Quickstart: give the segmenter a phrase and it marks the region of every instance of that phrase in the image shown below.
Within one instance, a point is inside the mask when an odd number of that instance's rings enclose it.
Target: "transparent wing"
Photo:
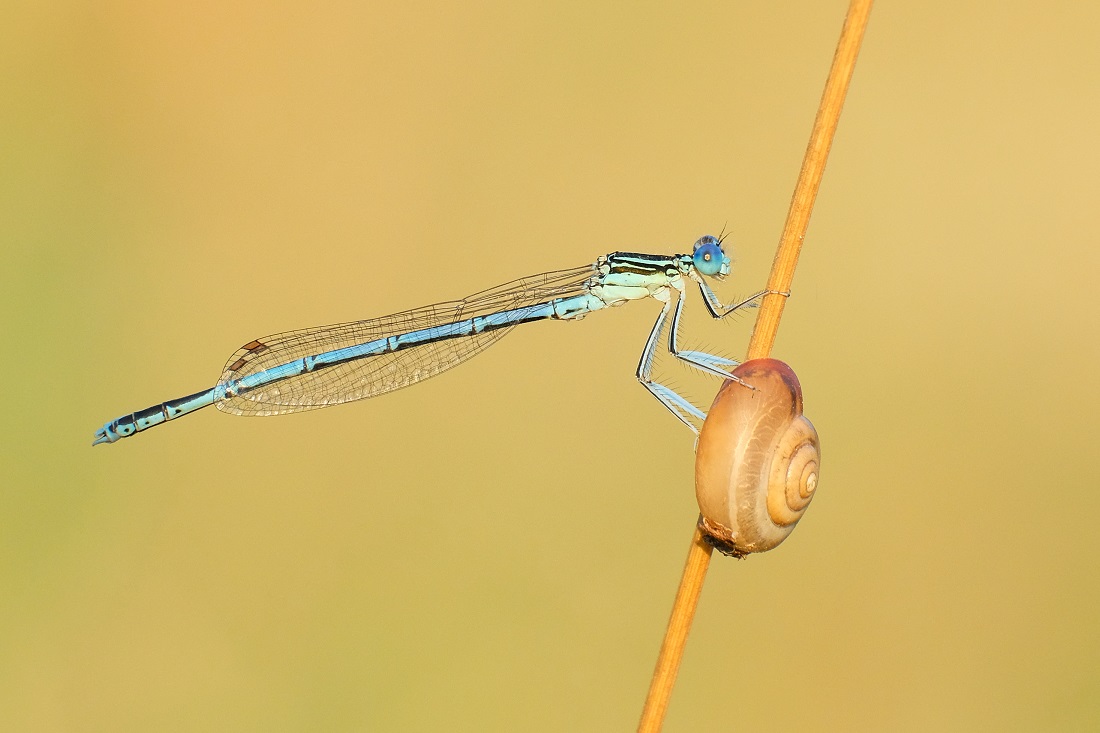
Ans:
[[[304,357],[369,342],[380,338],[443,325],[509,309],[518,308],[583,293],[590,278],[596,273],[594,264],[580,268],[546,273],[513,281],[470,296],[462,300],[440,303],[373,319],[286,332],[254,340],[232,354],[220,378],[219,385]],[[473,335],[452,338],[357,360],[289,378],[215,403],[221,411],[239,415],[273,415],[304,411],[372,397],[406,387],[446,371],[486,349],[512,329],[508,327]]]

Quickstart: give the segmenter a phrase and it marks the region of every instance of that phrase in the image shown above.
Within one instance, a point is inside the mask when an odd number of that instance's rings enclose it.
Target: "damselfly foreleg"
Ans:
[[[703,280],[697,280],[705,305],[713,318],[720,319],[742,308],[753,308],[758,306],[761,298],[769,294],[774,294],[789,297],[790,293],[771,290],[763,290],[740,302],[726,305],[721,303],[711,288]]]

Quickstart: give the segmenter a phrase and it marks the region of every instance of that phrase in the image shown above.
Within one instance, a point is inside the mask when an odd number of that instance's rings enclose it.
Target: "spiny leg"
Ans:
[[[722,367],[736,367],[740,362],[727,358],[698,351],[680,350],[677,342],[681,316],[686,297],[681,286],[679,290],[676,307],[673,316],[669,334],[668,347],[671,354],[693,367],[712,375],[725,379],[732,380],[749,388],[755,389]],[[764,293],[760,293],[732,307],[721,315],[715,315],[716,319],[759,298]],[[701,287],[709,291],[705,284],[700,282]]]
[[[663,302],[663,307],[648,338],[640,360],[636,375],[639,382],[682,422],[698,436],[699,430],[686,416],[690,416],[702,421],[707,415],[667,386],[652,381],[651,375],[654,352],[671,305],[669,291],[666,289],[653,296]]]
[[[652,381],[651,374],[655,349],[671,306],[671,290],[667,288],[652,296],[663,303],[663,307],[647,340],[637,371],[637,378],[662,404],[698,436],[699,429],[687,419],[686,414],[704,421],[707,414],[667,386]],[[671,325],[668,344],[670,353],[688,364],[709,374],[734,381],[750,389],[754,388],[721,367],[735,367],[741,362],[719,356],[696,351],[681,351],[676,343],[685,296],[682,284],[672,283],[677,290],[678,298]],[[742,308],[757,306],[760,298],[770,293],[788,296],[790,293],[764,290],[736,304],[723,305],[708,286],[699,279],[699,284],[706,305],[713,318],[719,319]]]
[[[676,309],[674,313],[669,336],[669,352],[686,363],[710,374],[735,381],[751,389],[755,389],[729,372],[728,368],[740,365],[738,361],[698,351],[679,350],[677,342],[678,333],[685,295],[681,288]],[[761,291],[738,303],[723,305],[714,293],[704,281],[697,280],[707,308],[713,318],[720,319],[742,308],[756,308],[759,304],[759,299],[768,294],[778,294],[788,298],[791,293],[768,290]]]
[[[768,294],[775,294],[790,297],[790,292],[767,290],[761,291],[738,303],[726,305],[721,303],[709,286],[701,279],[696,279],[708,310],[713,318],[720,319],[744,307],[754,308],[759,306],[759,299]]]

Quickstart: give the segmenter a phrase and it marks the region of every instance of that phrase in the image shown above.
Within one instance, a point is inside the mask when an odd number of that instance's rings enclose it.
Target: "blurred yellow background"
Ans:
[[[731,232],[736,270],[720,291],[728,299],[763,287],[846,6],[841,2],[517,6],[512,3],[288,6],[251,3],[9,4],[0,31],[0,196],[4,407],[0,423],[0,729],[15,731],[370,730],[625,731],[635,727],[695,520],[692,436],[634,381],[633,370],[658,306],[638,303],[576,323],[524,326],[474,362],[409,390],[353,405],[281,418],[239,419],[208,410],[112,446],[90,447],[94,429],[116,416],[211,386],[236,347],[265,333],[376,316],[454,298],[532,273],[581,265],[608,251],[681,252],[703,233]],[[1094,4],[926,3],[874,9],[774,354],[795,366],[825,448],[820,495],[790,540],[770,554],[713,562],[665,730],[964,731],[1098,730],[1100,723],[1100,531],[1096,530],[1100,240],[1095,221],[1100,189],[1100,11]],[[741,355],[751,323],[711,324],[692,292],[687,343]]]

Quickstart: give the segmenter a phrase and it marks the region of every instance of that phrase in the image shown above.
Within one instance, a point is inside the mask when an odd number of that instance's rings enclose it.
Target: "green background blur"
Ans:
[[[0,421],[0,729],[16,731],[381,730],[623,731],[635,727],[695,520],[692,437],[634,382],[633,368],[658,307],[642,303],[576,323],[528,325],[470,364],[408,391],[330,410],[254,421],[207,411],[113,446],[90,447],[94,429],[113,417],[210,386],[235,348],[266,333],[380,315],[473,292],[526,274],[584,264],[608,250],[676,252],[725,225],[736,252],[735,274],[720,290],[727,299],[763,287],[846,6],[839,2],[515,6],[509,3],[385,6],[138,2],[9,4],[0,27],[0,237],[3,412]],[[1094,3],[881,3],[873,13],[774,354],[796,367],[825,449],[820,495],[792,538],[770,554],[713,563],[670,710],[666,730],[1081,731],[1100,728],[1100,531],[1096,530],[1100,202],[1100,13]],[[740,356],[752,322],[710,324],[692,292],[686,343]],[[670,382],[697,384],[666,359]]]

